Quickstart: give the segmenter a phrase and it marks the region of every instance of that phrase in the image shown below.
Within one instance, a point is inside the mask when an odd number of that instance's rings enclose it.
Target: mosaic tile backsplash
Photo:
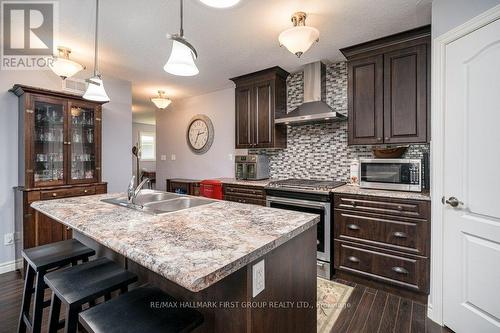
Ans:
[[[270,163],[270,178],[334,179],[348,182],[351,162],[359,158],[373,158],[371,146],[347,146],[347,122],[337,122],[335,123],[325,123],[288,126],[288,140],[286,149],[261,151],[259,152],[269,155]],[[339,62],[327,66],[327,73],[326,102],[337,112],[347,114],[347,67],[346,62]],[[287,108],[289,112],[303,102],[303,72],[298,72],[290,75],[287,81]],[[404,156],[406,158],[421,158],[424,153],[429,151],[429,145],[410,145]]]

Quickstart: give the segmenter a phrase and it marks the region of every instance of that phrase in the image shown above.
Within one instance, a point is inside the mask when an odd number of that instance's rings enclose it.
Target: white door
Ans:
[[[500,19],[489,24],[462,37],[446,46],[445,78],[444,187],[445,200],[444,217],[444,324],[457,332],[500,332]]]

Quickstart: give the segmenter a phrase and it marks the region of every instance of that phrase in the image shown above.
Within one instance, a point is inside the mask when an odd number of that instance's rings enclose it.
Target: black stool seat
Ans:
[[[52,291],[52,298],[49,325],[49,333],[57,332],[61,325],[59,321],[61,302],[66,306],[66,318],[64,324],[64,332],[69,333],[77,332],[78,314],[82,309],[83,304],[88,303],[92,307],[98,298],[104,296],[106,301],[111,298],[111,292],[119,290],[123,293],[127,291],[128,285],[138,280],[137,276],[121,267],[114,262],[106,258],[100,258],[93,261],[84,263],[80,265],[71,267],[46,274],[44,278],[46,284]]]
[[[189,308],[175,307],[175,299],[174,299],[157,288],[145,287],[135,289],[108,302],[98,305],[79,314],[79,321],[88,333],[114,333],[137,332],[160,333],[188,332],[200,325],[203,321],[203,316],[197,311]]]
[[[78,260],[84,259],[94,255],[96,251],[84,245],[76,239],[67,240],[58,242],[27,249],[24,250],[22,254],[27,263],[36,271],[46,271],[53,268],[64,266]]]

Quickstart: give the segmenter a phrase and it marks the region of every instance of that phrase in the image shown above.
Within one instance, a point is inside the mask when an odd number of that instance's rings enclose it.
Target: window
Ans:
[[[155,133],[153,132],[140,132],[139,135],[139,140],[141,151],[141,161],[155,161],[156,157],[155,137]]]

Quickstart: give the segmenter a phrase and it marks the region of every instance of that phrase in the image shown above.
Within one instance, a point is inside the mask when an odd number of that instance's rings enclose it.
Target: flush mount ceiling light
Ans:
[[[310,48],[314,42],[319,42],[319,31],[313,27],[305,26],[305,22],[307,15],[303,12],[295,12],[292,17],[291,20],[295,26],[282,32],[279,36],[279,40],[280,46],[284,46],[291,52],[300,58],[302,54],[306,52]]]
[[[96,0],[96,15],[95,38],[95,43],[94,68],[93,77],[86,80],[88,84],[87,90],[83,96],[84,99],[93,101],[104,102],[109,102],[110,100],[104,88],[104,87],[101,75],[99,72],[98,63],[98,28],[99,6],[99,0]]]
[[[157,108],[161,109],[165,109],[171,104],[171,100],[165,95],[165,91],[159,90],[158,91],[158,97],[152,98],[151,97],[151,102],[153,102]]]
[[[58,49],[58,56],[53,56],[53,62],[48,65],[56,75],[60,76],[63,80],[74,75],[86,67],[76,62],[69,59],[69,56],[71,52],[70,48],[60,46]]]
[[[200,1],[208,6],[218,8],[226,8],[231,7],[235,5],[241,1],[239,0],[200,0]]]
[[[198,56],[195,48],[184,38],[183,21],[183,0],[180,0],[180,34],[167,35],[168,38],[173,41],[170,57],[164,67],[165,71],[171,74],[179,76],[192,76],[197,75],[199,71],[194,61]]]

